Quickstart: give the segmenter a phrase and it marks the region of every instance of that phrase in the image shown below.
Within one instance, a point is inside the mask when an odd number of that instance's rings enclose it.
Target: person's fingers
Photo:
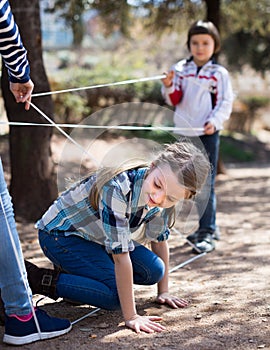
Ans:
[[[189,302],[183,299],[175,299],[174,302],[177,307],[185,307],[189,305]]]
[[[162,320],[162,317],[158,316],[140,316],[135,319],[131,320],[128,320],[125,322],[128,327],[133,329],[136,333],[140,333],[142,331],[149,333],[158,332],[165,330],[164,326],[157,322]]]
[[[170,79],[173,79],[174,75],[174,71],[170,71],[168,75]]]
[[[34,85],[32,81],[30,79],[28,82],[24,83],[14,83],[10,82],[10,89],[15,98],[16,102],[19,103],[25,103],[25,109],[29,111],[30,105],[32,92],[34,88]]]
[[[29,110],[30,109],[31,95],[31,93],[27,99],[26,98],[25,105],[25,110]]]
[[[161,321],[162,319],[162,317],[158,316],[148,316],[148,319],[151,321]]]

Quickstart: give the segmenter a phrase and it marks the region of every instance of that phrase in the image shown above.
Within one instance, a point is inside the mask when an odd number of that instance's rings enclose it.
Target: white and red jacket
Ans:
[[[192,59],[184,59],[175,64],[171,70],[175,72],[172,86],[167,88],[163,85],[162,90],[162,94],[167,104],[171,106],[175,106],[174,121],[175,127],[184,130],[176,130],[175,133],[187,136],[204,135],[203,131],[204,125],[208,122],[212,123],[216,128],[216,130],[222,130],[224,121],[229,118],[232,110],[233,98],[233,93],[229,75],[227,69],[211,60],[200,68],[196,65]]]

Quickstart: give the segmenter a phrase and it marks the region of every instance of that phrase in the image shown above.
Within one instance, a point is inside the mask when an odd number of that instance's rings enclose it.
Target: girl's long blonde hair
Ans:
[[[135,160],[127,162],[115,168],[113,167],[104,167],[96,171],[95,170],[96,178],[96,179],[92,186],[89,196],[90,203],[92,207],[96,210],[98,209],[99,197],[103,186],[112,179],[116,176],[123,172],[133,169],[150,166],[149,165],[148,163],[144,163],[141,161],[133,161]]]
[[[202,151],[198,149],[195,145],[188,140],[183,137],[181,140],[175,143],[166,146],[165,150],[159,154],[159,155],[153,163],[157,166],[164,164],[168,164],[173,172],[176,176],[180,185],[181,185],[191,192],[194,195],[201,189],[204,184],[211,169],[209,161]]]
[[[116,168],[102,168],[96,172],[96,180],[92,187],[89,195],[89,199],[92,207],[96,210],[98,209],[99,196],[103,186],[114,177],[123,172],[129,170],[144,167],[149,167],[152,162],[155,166],[159,166],[163,164],[168,164],[177,177],[179,184],[183,186],[194,195],[200,190],[205,182],[210,170],[210,165],[208,160],[204,154],[187,139],[184,138],[179,141],[174,143],[165,145],[165,147],[155,158],[151,163],[143,163],[142,161],[136,161],[128,162]]]

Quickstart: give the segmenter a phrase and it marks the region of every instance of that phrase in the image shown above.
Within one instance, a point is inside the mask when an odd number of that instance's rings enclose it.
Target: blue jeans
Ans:
[[[208,179],[205,187],[207,190],[205,194],[202,190],[202,194],[198,196],[196,203],[198,211],[200,217],[199,224],[199,230],[206,231],[212,233],[217,229],[216,222],[216,204],[215,185],[215,181],[217,170],[217,165],[219,152],[219,148],[220,140],[219,133],[218,131],[211,135],[206,135],[200,136],[200,139],[205,148],[205,150],[209,158],[212,169],[211,175]]]
[[[64,272],[60,274],[56,287],[56,291],[58,296],[82,303],[110,310],[120,309],[120,305],[115,278],[114,263],[111,255],[107,253],[104,246],[84,239],[75,235],[67,236],[59,232],[52,234],[39,230],[39,237],[40,244],[46,256],[57,266],[63,269]],[[150,250],[141,245],[136,245],[135,251],[130,252],[130,257],[132,262],[134,283],[144,285],[151,285],[160,281],[164,275],[165,269],[163,261]]]
[[[31,311],[31,302],[32,294],[27,279],[23,256],[15,221],[14,216],[13,207],[4,177],[2,162],[0,157],[0,194],[1,198],[0,205],[0,282],[1,295],[5,306],[5,311],[7,315],[15,314],[19,316],[29,314]],[[14,246],[11,244],[13,240]]]

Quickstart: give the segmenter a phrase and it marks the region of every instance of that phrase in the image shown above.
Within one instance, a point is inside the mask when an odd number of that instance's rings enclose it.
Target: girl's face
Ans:
[[[202,66],[209,61],[213,54],[215,49],[215,42],[213,38],[208,34],[195,34],[197,35],[192,35],[190,39],[190,51],[193,57],[194,62],[199,66]]]
[[[189,191],[179,184],[178,180],[176,176],[172,171],[169,165],[164,165],[157,167],[153,165],[144,181],[142,188],[141,194],[141,198],[143,202],[150,207],[155,207],[168,208],[176,205],[178,201],[187,197]]]

